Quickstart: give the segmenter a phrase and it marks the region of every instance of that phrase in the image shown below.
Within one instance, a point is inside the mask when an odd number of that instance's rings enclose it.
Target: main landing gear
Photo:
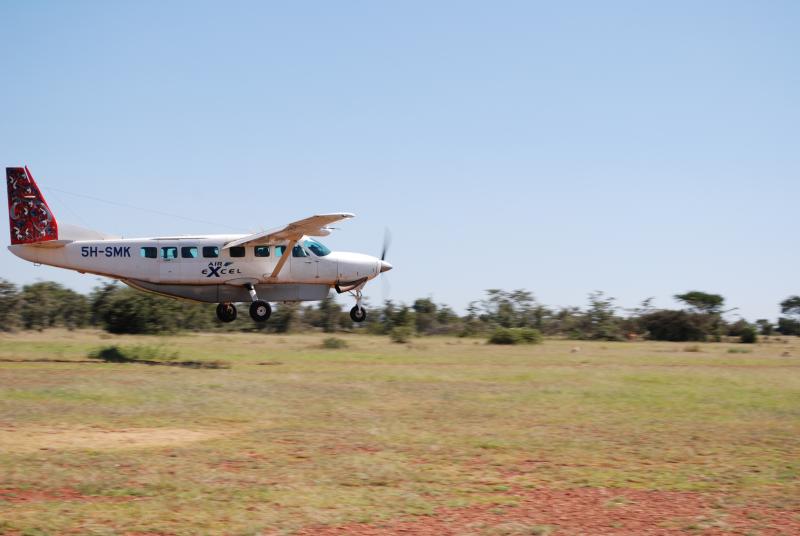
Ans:
[[[216,313],[218,318],[221,322],[228,323],[234,321],[237,317],[237,309],[233,303],[219,303],[216,309]]]
[[[268,302],[258,299],[258,297],[254,285],[248,283],[245,287],[249,292],[252,302],[249,309],[249,312],[252,319],[257,322],[266,322],[271,314],[271,308]]]
[[[362,299],[362,294],[360,289],[358,289],[353,292],[356,298],[356,304],[350,311],[350,316],[353,321],[357,323],[361,323],[366,319],[367,315],[366,309],[361,305]]]
[[[252,319],[257,322],[266,322],[269,318],[271,314],[271,307],[268,302],[258,299],[254,286],[251,283],[245,286],[251,296],[252,302],[249,308],[249,313]],[[237,308],[233,303],[227,302],[217,304],[216,313],[219,320],[226,323],[234,321],[237,317]]]

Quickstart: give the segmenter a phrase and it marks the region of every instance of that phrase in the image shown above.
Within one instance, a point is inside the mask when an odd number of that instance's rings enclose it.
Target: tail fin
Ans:
[[[54,240],[58,240],[58,226],[56,220],[29,171],[26,167],[7,167],[6,171],[11,239],[11,244],[29,244]]]

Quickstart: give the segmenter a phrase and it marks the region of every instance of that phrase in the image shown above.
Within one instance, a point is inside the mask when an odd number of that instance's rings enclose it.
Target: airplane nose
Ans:
[[[380,271],[381,273],[386,272],[392,269],[393,267],[391,264],[385,261],[380,261]]]

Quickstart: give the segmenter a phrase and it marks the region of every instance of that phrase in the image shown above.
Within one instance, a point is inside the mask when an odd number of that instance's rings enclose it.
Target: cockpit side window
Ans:
[[[293,247],[292,254],[293,257],[308,257],[308,254],[301,245],[298,244]]]
[[[304,246],[309,250],[315,255],[319,257],[325,256],[331,253],[331,250],[321,243],[315,240],[311,239],[307,239],[303,241]]]

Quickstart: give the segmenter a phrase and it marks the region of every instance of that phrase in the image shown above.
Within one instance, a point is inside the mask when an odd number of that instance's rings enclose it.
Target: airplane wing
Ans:
[[[284,227],[254,234],[226,243],[222,249],[245,245],[269,245],[282,242],[299,240],[303,235],[314,236],[328,236],[332,231],[326,227],[333,223],[355,217],[353,213],[334,213],[317,215],[290,223]]]

